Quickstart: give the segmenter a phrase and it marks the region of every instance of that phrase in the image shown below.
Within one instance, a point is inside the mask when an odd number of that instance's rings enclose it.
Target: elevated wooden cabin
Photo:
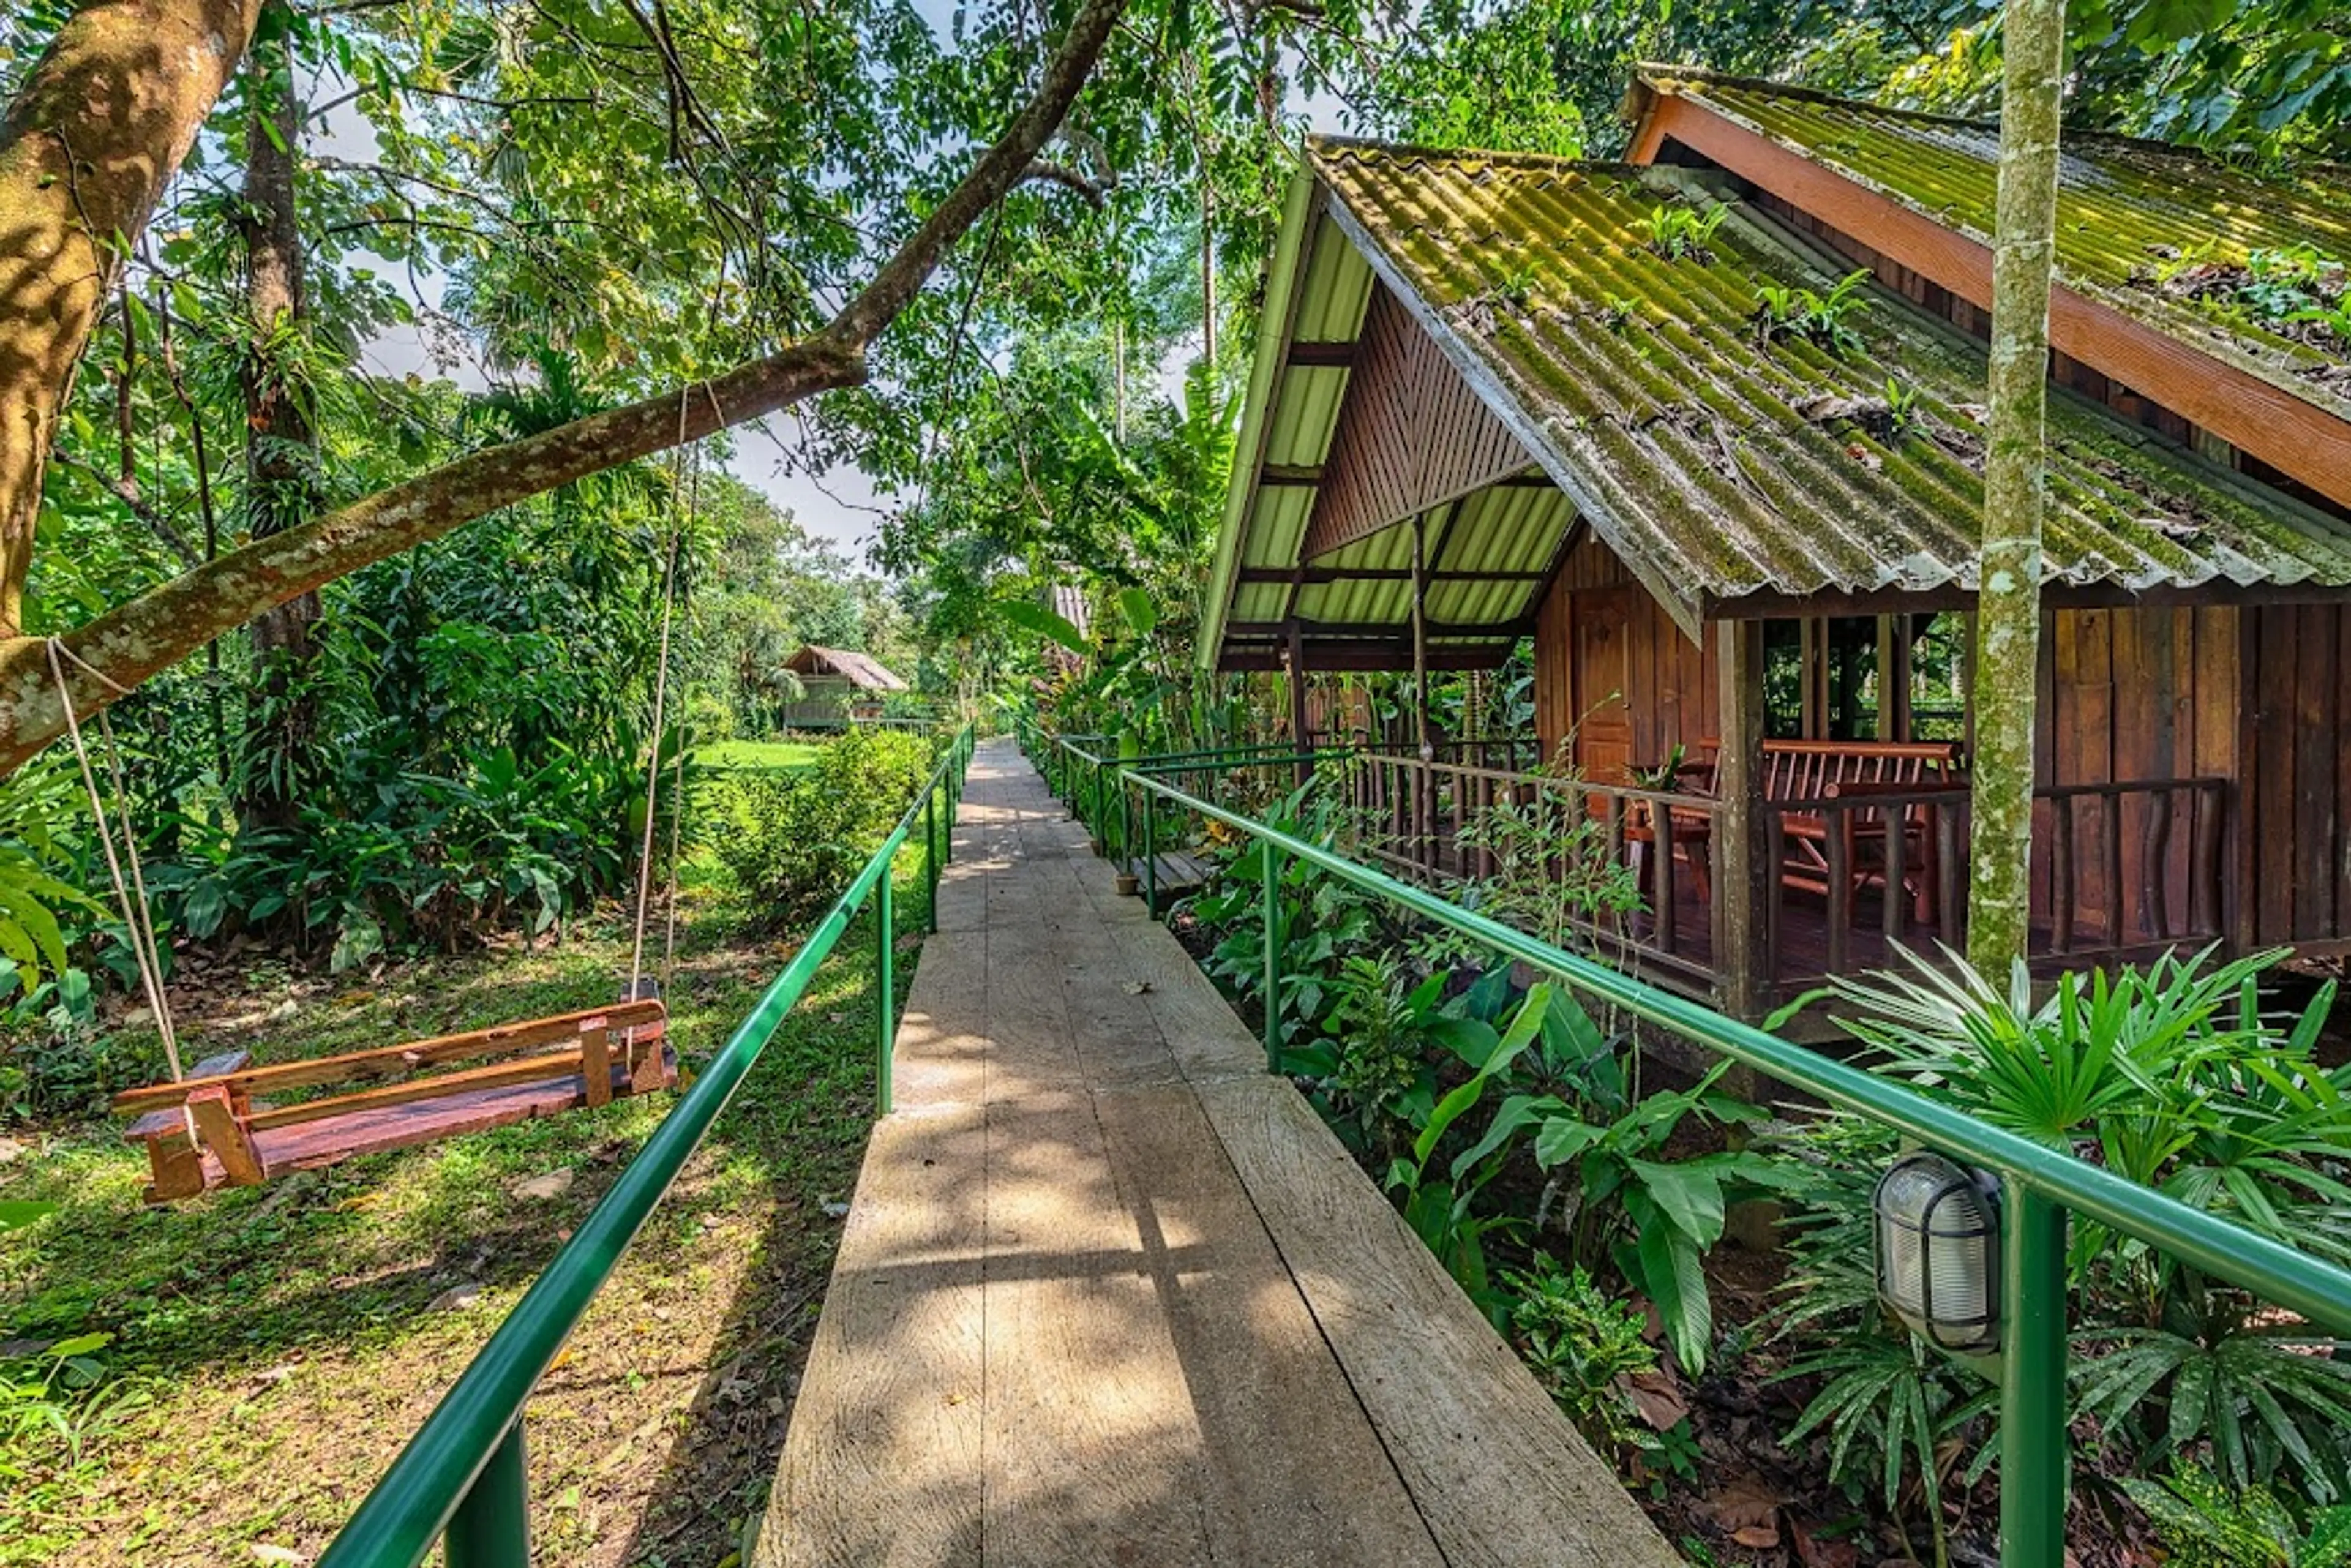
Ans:
[[[1637,967],[1752,1017],[1815,978],[1963,935],[1968,639],[1980,506],[1994,129],[1687,71],[1653,70],[1635,91],[1635,162],[1617,165],[1323,140],[1309,148],[1275,258],[1201,657],[1226,670],[1489,669],[1532,635],[1542,749],[1572,762],[1584,833],[1639,869],[1647,912],[1603,934]],[[2351,257],[2351,190],[2328,179],[2255,177],[2181,150],[2106,137],[2067,140],[2054,334],[2035,894],[2035,956],[2051,967],[2144,956],[2175,944],[2351,949],[2351,341],[2229,308],[2230,269],[2286,255],[2316,259],[2315,287],[2341,289],[2326,261]],[[1455,737],[1428,763],[1392,748],[1362,768],[1363,801],[1392,827],[1388,852],[1419,871],[1478,874],[1493,856],[1458,831],[1488,804],[1535,792],[1518,762]],[[2182,257],[2212,268],[2183,287]]]

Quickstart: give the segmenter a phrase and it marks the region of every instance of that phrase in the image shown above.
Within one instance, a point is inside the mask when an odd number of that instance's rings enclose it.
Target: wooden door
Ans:
[[[1627,783],[1635,753],[1630,706],[1632,590],[1618,588],[1581,592],[1574,597],[1573,691],[1576,761],[1585,779],[1595,783]]]

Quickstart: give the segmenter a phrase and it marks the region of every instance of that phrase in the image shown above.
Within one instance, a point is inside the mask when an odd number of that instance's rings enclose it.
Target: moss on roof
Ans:
[[[1449,152],[1322,140],[1308,154],[1344,218],[1410,303],[1537,432],[1541,462],[1645,580],[1691,621],[1704,602],[1767,589],[1791,593],[1972,585],[1980,498],[1982,349],[1888,292],[1872,287],[1847,320],[1862,346],[1842,357],[1802,338],[1762,342],[1751,318],[1765,286],[1829,291],[1838,275],[1784,229],[1737,210],[1698,256],[1665,257],[1650,246],[1648,222],[1660,206],[1707,206],[1667,172],[1517,155]],[[2052,580],[2147,588],[2224,581],[2351,585],[2351,529],[2071,397],[2053,400],[2048,570]]]
[[[2306,246],[2329,262],[2351,263],[2351,169],[2321,162],[2271,171],[2241,167],[2197,150],[2132,138],[2068,131],[2062,150],[2057,240],[2058,272],[2070,286],[2339,414],[2351,418],[2351,391],[2332,345],[2285,331],[2241,307],[2163,287],[2177,268],[2202,262],[2241,268],[2256,252],[2289,253]],[[1700,100],[1722,116],[1980,242],[1990,244],[1993,223],[1999,131],[1996,123],[1883,108],[1804,89],[1677,67],[1651,67],[1640,78],[1648,90]]]

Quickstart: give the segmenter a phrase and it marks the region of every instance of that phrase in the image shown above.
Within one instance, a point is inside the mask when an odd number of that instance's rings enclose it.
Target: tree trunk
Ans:
[[[286,0],[265,0],[256,48],[248,63],[249,109],[242,231],[247,256],[248,341],[241,373],[246,419],[246,520],[254,538],[274,537],[311,520],[321,498],[312,414],[287,364],[307,351],[308,316],[303,253],[296,210],[296,156],[302,119],[287,34],[293,14]],[[278,829],[294,825],[310,779],[319,725],[318,703],[310,684],[316,663],[314,632],[320,602],[314,590],[260,613],[251,627],[259,682],[248,707],[237,814],[243,826]]]
[[[272,607],[504,507],[864,379],[866,350],[923,288],[950,246],[1029,171],[1086,81],[1124,9],[1124,0],[1085,0],[1030,99],[999,138],[839,313],[820,331],[720,376],[469,455],[279,534],[256,538],[64,636],[68,650],[96,671],[70,676],[76,707],[84,716]],[[69,200],[53,197],[66,172],[57,144],[129,149],[120,157],[76,166],[95,231],[135,238],[250,35],[253,14],[224,0],[93,0],[63,29],[0,131],[0,298],[13,302],[0,317],[0,775],[13,770],[65,729],[41,641],[14,636],[39,492],[40,454],[104,288],[95,273],[101,256],[79,227]],[[227,18],[209,35],[189,27],[191,16]],[[81,299],[77,325],[57,300]]]
[[[134,241],[247,45],[261,0],[93,0],[74,13],[0,120],[0,636],[17,635],[47,457],[73,372],[120,267],[116,236]]]
[[[1968,955],[1977,968],[1999,977],[2026,955],[2030,930],[2030,870],[2044,477],[2044,425],[2064,40],[2064,0],[2007,0],[1989,393],[1989,439],[1972,703],[1975,710]]]

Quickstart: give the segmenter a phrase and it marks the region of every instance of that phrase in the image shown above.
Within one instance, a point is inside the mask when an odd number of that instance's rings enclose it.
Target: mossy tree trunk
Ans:
[[[296,208],[297,154],[302,125],[302,107],[287,36],[295,16],[288,0],[266,0],[246,71],[247,114],[246,162],[239,225],[247,257],[248,337],[241,370],[246,431],[246,519],[253,538],[276,536],[308,522],[320,507],[321,491],[317,439],[302,361],[311,352],[303,251]],[[248,827],[291,828],[313,773],[319,718],[314,685],[319,601],[315,590],[261,612],[250,628],[259,677],[248,699],[237,809],[240,821]]]
[[[1968,956],[1978,968],[2001,975],[2026,953],[2030,925],[2030,859],[2045,478],[2044,429],[2064,24],[2064,0],[2007,0],[2003,30],[2004,64],[1989,382],[1989,440],[1973,691],[1974,729]]]
[[[93,0],[76,10],[0,118],[0,638],[17,635],[48,453],[73,373],[122,264],[118,244],[135,241],[246,47],[261,0]]]

